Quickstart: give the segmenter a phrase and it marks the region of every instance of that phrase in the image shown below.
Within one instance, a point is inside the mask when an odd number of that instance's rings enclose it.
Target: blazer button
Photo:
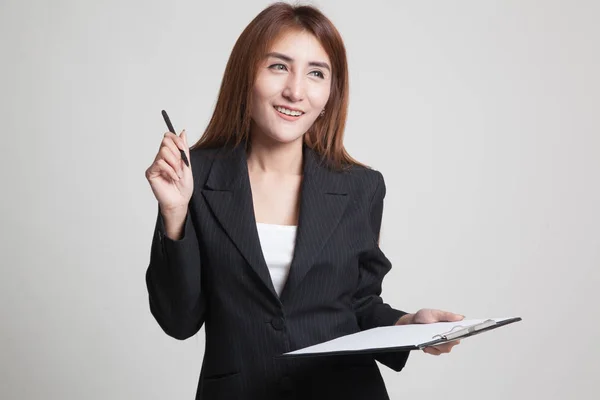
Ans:
[[[283,329],[285,325],[283,318],[278,317],[271,319],[271,323],[273,327],[273,328],[279,331]]]

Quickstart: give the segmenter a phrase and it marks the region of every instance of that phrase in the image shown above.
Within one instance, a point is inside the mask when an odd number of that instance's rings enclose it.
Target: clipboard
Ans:
[[[335,339],[282,354],[274,357],[281,358],[317,357],[350,354],[371,354],[404,351],[421,350],[428,346],[432,346],[470,337],[521,321],[522,317],[512,317],[510,318],[494,318],[475,320],[466,320],[454,322],[441,322],[437,323],[379,327],[340,337]]]

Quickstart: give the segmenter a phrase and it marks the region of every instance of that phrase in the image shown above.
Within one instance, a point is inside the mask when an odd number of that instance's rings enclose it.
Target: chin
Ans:
[[[305,123],[298,124],[298,121],[291,124],[277,120],[273,121],[269,121],[266,123],[257,123],[256,120],[252,120],[251,133],[259,136],[256,139],[267,142],[273,142],[279,144],[289,144],[303,139],[304,134],[311,126]]]
[[[268,133],[267,136],[270,140],[283,144],[287,144],[292,143],[299,140],[302,140],[304,134],[300,133],[290,133],[286,134],[282,133]]]

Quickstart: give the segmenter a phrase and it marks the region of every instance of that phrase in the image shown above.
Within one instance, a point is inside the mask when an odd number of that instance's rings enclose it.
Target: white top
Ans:
[[[257,223],[257,229],[264,258],[268,267],[274,287],[278,295],[280,295],[286,282],[289,272],[294,252],[296,236],[297,226]]]

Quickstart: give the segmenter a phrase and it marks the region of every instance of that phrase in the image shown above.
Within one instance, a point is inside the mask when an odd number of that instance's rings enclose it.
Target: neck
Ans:
[[[254,135],[250,137],[250,150],[247,159],[249,171],[263,172],[294,175],[302,175],[302,165],[303,161],[302,156],[303,137],[299,137],[297,140],[287,143],[281,143],[264,137],[264,135]]]

